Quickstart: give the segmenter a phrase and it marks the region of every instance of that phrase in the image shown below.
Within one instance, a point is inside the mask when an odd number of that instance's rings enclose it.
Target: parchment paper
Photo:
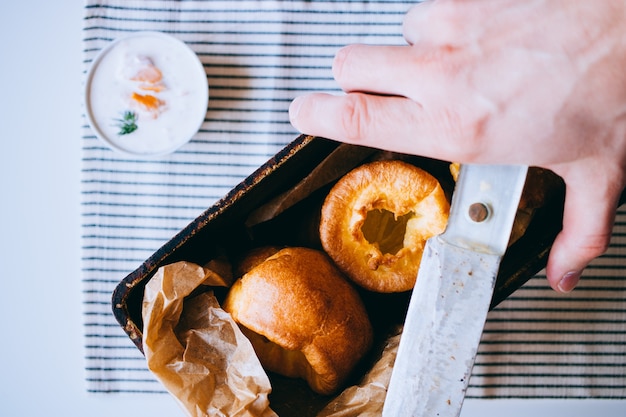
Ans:
[[[195,290],[203,286],[223,286],[229,282],[214,271],[188,262],[179,262],[161,267],[146,286],[143,305],[143,318],[144,322],[143,345],[148,367],[178,401],[190,416],[254,416],[271,417],[277,415],[270,409],[268,397],[271,389],[269,380],[248,340],[228,313],[223,311],[211,291],[188,297]]]

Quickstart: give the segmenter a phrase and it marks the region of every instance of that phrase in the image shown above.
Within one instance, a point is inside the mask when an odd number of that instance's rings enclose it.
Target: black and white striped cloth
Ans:
[[[170,1],[86,0],[83,37],[85,74],[97,52],[115,38],[139,30],[165,31],[187,43],[199,55],[209,79],[210,99],[206,120],[193,140],[172,155],[152,160],[138,160],[115,153],[101,144],[84,121],[82,143],[82,271],[87,392],[166,393],[145,366],[145,360],[112,317],[110,299],[115,285],[171,237],[299,134],[289,125],[287,111],[290,101],[299,94],[315,91],[338,92],[330,71],[333,55],[343,45],[360,42],[374,44],[403,44],[400,27],[404,14],[415,2],[390,0],[372,1],[242,1]],[[534,278],[490,314],[467,396],[477,398],[626,398],[626,224],[626,211],[619,214],[610,253],[593,263],[579,289],[564,297],[548,288],[543,276]]]

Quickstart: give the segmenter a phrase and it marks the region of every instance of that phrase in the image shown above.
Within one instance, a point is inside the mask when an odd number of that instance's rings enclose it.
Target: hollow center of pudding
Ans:
[[[408,221],[415,215],[411,212],[401,216],[396,217],[394,213],[384,209],[375,209],[367,212],[365,220],[361,228],[361,230],[365,238],[370,244],[378,246],[379,250],[384,254],[395,254],[403,248],[405,235]]]

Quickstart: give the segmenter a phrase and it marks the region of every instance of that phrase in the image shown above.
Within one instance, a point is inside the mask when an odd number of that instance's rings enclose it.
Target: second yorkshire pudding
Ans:
[[[337,390],[370,347],[374,333],[367,313],[358,293],[322,251],[305,248],[294,247],[280,250],[251,269],[232,286],[222,306],[239,323],[244,333],[250,340],[261,363],[266,369],[288,377],[303,378],[316,393],[329,394]]]
[[[403,292],[413,288],[426,240],[432,236],[443,232],[447,223],[449,204],[442,188],[437,179],[427,172],[406,162],[395,160],[373,162],[359,166],[340,179],[328,194],[322,208],[320,224],[320,239],[325,250],[344,273],[355,282],[366,289],[378,292]]]

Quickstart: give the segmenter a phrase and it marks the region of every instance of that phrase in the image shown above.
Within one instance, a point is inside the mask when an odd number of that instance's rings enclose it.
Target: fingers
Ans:
[[[606,187],[601,183],[594,182],[594,176],[590,175],[585,184],[571,184],[566,186],[566,198],[563,219],[563,228],[553,244],[546,269],[548,281],[552,288],[557,291],[566,293],[572,291],[578,283],[584,269],[591,261],[604,253],[609,245],[616,213],[616,209],[622,188],[619,182],[614,177],[612,186]]]
[[[379,46],[356,44],[344,47],[338,51],[333,62],[333,76],[344,92],[365,92],[390,95],[409,96],[408,88],[412,87],[420,77],[421,64],[411,52],[408,46]]]
[[[487,156],[480,152],[486,143],[480,140],[492,109],[488,100],[476,100],[476,96],[463,84],[455,81],[464,77],[456,77],[459,68],[457,55],[449,59],[438,59],[434,54],[446,54],[445,50],[419,56],[408,47],[382,47],[362,45],[352,45],[339,50],[333,68],[335,78],[347,95],[341,96],[314,94],[297,98],[290,107],[291,124],[301,132],[346,142],[399,152],[412,153],[442,159],[472,162],[476,155]],[[426,83],[418,82],[422,78],[430,81]],[[454,101],[449,100],[451,96],[457,97]]]
[[[464,65],[470,58],[470,54],[467,50],[444,47],[425,47],[417,48],[406,46],[378,46],[358,44],[347,46],[339,50],[333,62],[333,76],[344,92],[365,92],[382,95],[395,95],[409,98],[421,104],[447,101],[450,96],[469,98],[467,92],[468,85],[464,82],[467,78],[466,70],[470,66]]]
[[[490,156],[485,150],[486,144],[478,139],[476,131],[482,129],[481,123],[472,123],[470,127],[453,111],[434,113],[427,111],[414,101],[403,97],[391,96],[379,96],[357,93],[341,96],[315,94],[298,97],[292,103],[289,110],[290,120],[293,126],[303,133],[314,135],[349,143],[397,152],[419,155],[438,159],[473,162]]]
[[[474,16],[481,18],[484,25],[484,3],[494,3],[492,2],[468,2],[452,0],[429,0],[413,7],[407,14],[403,22],[403,35],[409,44],[436,42],[441,45],[445,44],[456,45],[466,42],[468,36],[472,36],[472,29],[475,23],[482,22]]]
[[[411,45],[419,42],[422,38],[421,33],[421,29],[426,27],[429,22],[429,12],[434,0],[426,0],[428,1],[423,1],[413,6],[405,16],[403,23],[403,34],[406,41]]]
[[[430,0],[419,3],[408,11],[403,22],[403,36],[409,44],[426,43],[435,42],[441,45],[449,45],[456,46],[472,42],[475,38],[483,32],[485,27],[491,24],[490,17],[498,15],[498,20],[502,20],[502,16],[514,13],[520,8],[519,1],[511,0],[485,1],[476,2],[457,0]],[[519,24],[519,19],[514,22]]]
[[[292,103],[289,110],[290,122],[301,132],[349,143],[406,153],[415,152],[414,139],[408,136],[405,130],[426,124],[419,121],[421,112],[418,104],[406,98],[393,96],[389,97],[354,93],[344,96],[337,96],[322,94],[314,94],[296,98]]]

